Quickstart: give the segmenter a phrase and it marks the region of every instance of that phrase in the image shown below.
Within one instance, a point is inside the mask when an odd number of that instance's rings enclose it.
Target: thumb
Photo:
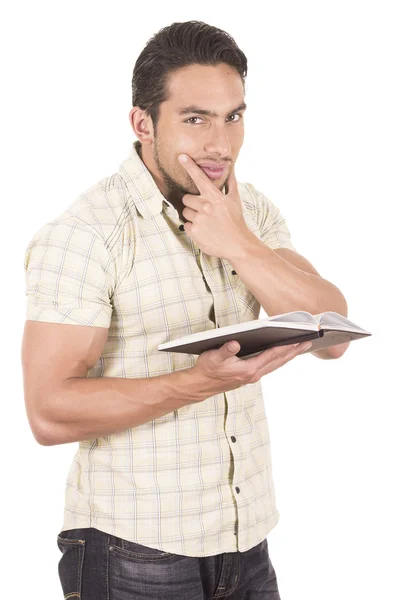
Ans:
[[[237,341],[233,340],[235,341],[228,342],[221,347],[218,351],[221,359],[225,359],[229,357],[238,353],[240,349],[240,345]]]

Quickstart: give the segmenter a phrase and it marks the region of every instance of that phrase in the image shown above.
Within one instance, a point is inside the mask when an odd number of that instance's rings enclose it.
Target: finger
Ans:
[[[212,192],[216,187],[209,178],[192,159],[191,157],[185,154],[182,154],[177,157],[180,163],[188,173],[198,188],[201,195],[204,195],[209,192]]]
[[[265,350],[256,356],[246,360],[246,363],[251,365],[255,369],[259,369],[271,362],[279,358],[283,359],[285,357],[291,355],[295,355],[295,353],[299,353],[299,343],[297,344],[292,344],[280,346],[276,346]]]
[[[185,208],[184,210],[183,208],[182,214],[185,218],[188,221],[193,223],[195,218],[196,217],[197,217],[198,212],[189,208]]]
[[[269,352],[267,363],[273,367],[273,364],[280,362],[281,365],[287,362],[304,351],[311,346],[311,342],[304,342],[300,343],[286,346],[280,346],[277,350],[283,350],[279,352]],[[269,350],[276,350],[274,347]]]
[[[263,376],[272,372],[276,370],[288,362],[294,359],[297,355],[301,354],[307,350],[313,344],[309,343],[301,343],[295,348],[291,351],[275,356],[269,361],[264,364],[262,368],[259,368],[256,374],[256,379],[259,380]]]
[[[202,205],[202,200],[201,202],[200,197],[190,194],[186,194],[182,197],[182,201],[184,205],[194,210],[198,211]]]
[[[191,235],[191,229],[193,224],[189,221],[188,220],[185,224],[184,222],[184,229],[185,233],[189,236]]]
[[[231,341],[233,342],[228,342],[223,345],[220,349],[215,350],[214,357],[215,362],[221,362],[234,355],[240,350],[240,344],[236,341]]]
[[[288,356],[298,354],[311,344],[311,342],[301,342],[299,343],[289,344],[271,348],[267,350],[270,357],[276,359],[280,356]]]

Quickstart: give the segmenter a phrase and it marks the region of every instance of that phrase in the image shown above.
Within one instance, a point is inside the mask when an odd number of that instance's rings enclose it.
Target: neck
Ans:
[[[156,165],[152,155],[147,153],[139,140],[133,143],[139,156],[142,161],[151,174],[159,190],[169,203],[173,205],[178,212],[179,216],[182,221],[186,222],[186,219],[182,216],[182,212],[185,206],[182,202],[182,198],[184,194],[178,191],[169,191],[167,188],[163,178]]]

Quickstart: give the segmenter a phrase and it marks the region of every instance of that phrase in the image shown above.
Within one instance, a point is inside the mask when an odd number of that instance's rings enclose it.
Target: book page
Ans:
[[[326,312],[314,315],[316,319],[319,323],[321,327],[340,327],[343,329],[355,330],[360,331],[366,331],[342,315],[338,313],[331,311]]]
[[[295,311],[287,313],[278,315],[271,316],[267,320],[272,320],[284,322],[309,323],[312,324],[317,324],[317,319],[313,315],[306,311]]]

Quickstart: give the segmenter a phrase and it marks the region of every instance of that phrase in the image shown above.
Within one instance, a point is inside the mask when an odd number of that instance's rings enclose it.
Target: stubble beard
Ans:
[[[191,180],[191,185],[190,189],[179,183],[174,179],[170,175],[163,166],[160,159],[161,152],[160,147],[161,149],[160,143],[157,136],[154,137],[153,156],[154,160],[158,170],[162,175],[169,194],[175,197],[181,197],[186,194],[200,195],[200,192],[196,185],[193,181],[187,173],[187,176]],[[218,189],[222,189],[225,184],[220,187],[218,183],[217,185]],[[225,183],[228,181],[226,179]]]

